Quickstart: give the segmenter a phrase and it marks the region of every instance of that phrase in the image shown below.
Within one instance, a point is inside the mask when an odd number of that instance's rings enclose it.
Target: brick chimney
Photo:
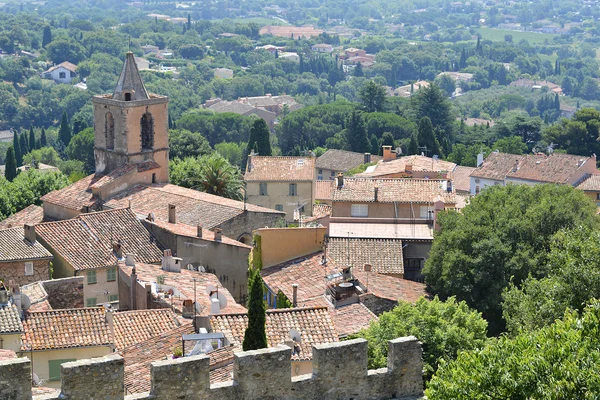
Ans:
[[[396,158],[396,154],[392,152],[392,146],[386,145],[387,146],[383,146],[383,161],[386,162],[394,160]]]
[[[344,184],[344,176],[341,172],[337,174],[336,180],[337,188],[339,189],[343,188]]]
[[[377,202],[378,200],[378,194],[379,188],[380,187],[376,186],[374,188],[374,202]]]
[[[202,227],[199,223],[197,226],[197,236],[198,238],[202,238]]]
[[[217,241],[221,241],[222,239],[222,230],[219,228],[214,228],[214,240]]]
[[[295,283],[293,285],[292,283],[293,293],[292,305],[294,308],[297,307],[297,297],[299,284]]]
[[[174,224],[176,223],[176,206],[172,204],[169,204],[168,207],[168,222]]]
[[[369,153],[364,153],[364,162],[362,163],[366,164],[371,162],[371,154]]]
[[[407,163],[406,165],[405,163],[405,172],[409,174],[412,174],[413,170],[413,165],[411,163]]]
[[[31,224],[24,224],[24,235],[27,240],[32,244],[36,242],[36,236],[35,225]]]

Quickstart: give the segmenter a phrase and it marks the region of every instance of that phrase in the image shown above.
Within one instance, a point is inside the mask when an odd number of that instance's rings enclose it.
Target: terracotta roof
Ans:
[[[103,207],[116,208],[127,207],[130,200],[133,211],[146,216],[153,212],[155,216],[155,220],[168,221],[168,204],[175,204],[178,221],[191,226],[200,225],[204,228],[213,228],[244,213],[244,202],[229,199],[169,184],[157,184],[148,186],[140,185],[134,187],[109,200]],[[286,213],[246,203],[247,212],[258,212],[281,215]]]
[[[119,350],[131,345],[138,343],[159,335],[164,332],[178,327],[181,325],[173,312],[169,309],[150,309],[148,310],[139,310],[119,312],[113,313],[114,338],[116,350]]]
[[[417,155],[413,155],[411,156],[406,156],[390,161],[379,161],[372,170],[368,170],[362,173],[356,175],[356,177],[384,177],[393,174],[406,173],[406,165],[412,165],[412,171],[428,171],[432,172],[432,176],[429,178],[438,178],[434,173],[443,172],[452,172],[457,164],[439,159],[435,160],[433,158]]]
[[[343,338],[356,333],[363,329],[367,328],[372,321],[378,319],[376,315],[372,312],[362,303],[355,303],[336,308],[330,311],[335,326],[338,333],[338,337]]]
[[[292,182],[297,181],[313,181],[315,176],[315,165],[316,159],[313,157],[299,157],[277,156],[249,156],[244,180],[249,182],[256,181],[262,182],[268,181]]]
[[[172,223],[160,221],[153,221],[152,223],[159,227],[179,236],[184,236],[192,238],[197,238],[197,227],[196,227],[181,223]],[[219,242],[224,244],[229,245],[251,249],[252,247],[238,241],[222,235]],[[202,240],[215,242],[215,232],[207,229],[202,229]]]
[[[29,311],[44,311],[51,310],[52,308],[47,300],[48,299],[48,295],[41,281],[31,283],[20,287],[21,293],[26,295],[30,299],[31,307],[35,307],[35,309],[30,308]]]
[[[339,264],[355,266],[362,266],[366,264],[370,264],[375,272],[383,274],[404,274],[403,261],[403,245],[401,239],[377,239],[330,237],[328,244],[328,255]]]
[[[49,398],[51,399],[53,398],[57,398],[60,394],[60,389],[38,386],[33,386],[32,389],[32,394],[33,398],[37,400],[41,400]]]
[[[313,207],[313,216],[306,219],[309,220],[313,220],[325,217],[329,215],[331,215],[332,210],[332,206],[324,204],[315,204]]]
[[[473,167],[457,166],[452,174],[452,179],[454,187],[457,192],[470,192],[470,174],[477,168]]]
[[[587,178],[577,185],[577,188],[586,191],[600,191],[600,175],[589,175]]]
[[[78,211],[81,211],[83,207],[93,207],[99,204],[99,199],[92,195],[91,186],[103,177],[102,175],[96,175],[92,174],[62,189],[53,191],[47,194],[41,198],[41,201]]]
[[[91,308],[55,310],[41,312],[31,312],[23,322],[24,332],[22,336],[22,344],[21,349],[24,351],[58,349],[97,346],[109,346],[113,344],[113,340],[110,328],[105,317],[105,311],[103,307]]]
[[[232,381],[233,377],[233,362],[215,369],[211,369],[209,373],[210,379],[211,384],[227,382]]]
[[[452,204],[456,202],[454,189],[449,193],[445,188],[446,180],[422,179],[373,179],[345,178],[343,188],[334,188],[332,198],[333,202],[357,202],[402,203],[432,203],[441,198],[446,204]],[[375,201],[375,188],[378,188],[377,199]]]
[[[349,236],[353,238],[374,238],[414,240],[433,241],[433,229],[427,224],[413,224],[367,223],[340,223],[332,222],[329,227],[329,233],[330,237],[339,237],[344,238]]]
[[[0,349],[0,361],[9,360],[11,360],[17,358],[17,356],[15,352],[11,350],[4,349]]]
[[[335,182],[334,180],[319,180],[321,181],[316,181],[315,186],[315,200],[322,200],[331,201],[332,197],[332,193],[334,188]]]
[[[481,166],[472,172],[470,177],[483,178],[502,181],[506,178],[553,183],[567,183],[571,177],[575,174],[584,163],[589,162],[596,161],[592,158],[583,156],[555,153],[548,156],[544,154],[520,155],[516,155],[496,152],[492,152],[486,158]]]
[[[301,340],[299,346],[299,351],[292,355],[292,360],[312,360],[312,346],[316,344],[338,342],[338,337],[329,312],[326,307],[307,307],[276,310],[266,310],[266,327],[268,347],[276,347],[289,339],[289,333],[291,329],[295,329],[301,334]],[[222,332],[230,342],[236,345],[241,345],[243,341],[245,330],[248,324],[247,314],[222,314],[210,316],[210,321],[213,332]]]
[[[156,282],[158,276],[164,277],[164,285],[176,288],[179,294],[166,299],[162,294],[152,293],[159,302],[163,301],[165,307],[171,307],[171,303],[176,313],[181,314],[183,307],[183,301],[187,299],[194,300],[194,286],[196,289],[196,299],[201,308],[199,315],[209,315],[211,308],[211,301],[206,291],[207,285],[212,285],[218,288],[220,292],[224,294],[227,299],[227,307],[220,311],[224,313],[239,312],[247,311],[244,307],[236,303],[229,291],[221,285],[218,279],[214,274],[191,271],[183,268],[180,272],[170,272],[162,270],[160,265],[150,265],[136,262],[136,272],[138,281],[150,283]],[[120,264],[120,269],[129,276],[131,275],[131,268]]]
[[[142,172],[154,169],[160,168],[160,165],[152,160],[147,160],[137,164],[128,163],[114,170],[107,175],[103,176],[92,185],[91,184],[91,188],[100,188],[135,170],[138,172]]]
[[[173,355],[174,350],[181,347],[182,341],[182,335],[195,333],[191,322],[176,328],[166,331],[161,334],[125,348],[119,352],[124,359],[125,366],[124,377],[125,388],[127,394],[141,393],[150,391],[151,383],[151,376],[150,367],[151,363],[155,361],[164,360]]]
[[[13,228],[11,227],[22,226],[27,223],[30,224],[36,224],[42,222],[44,216],[42,207],[35,205],[31,205],[18,212],[13,214],[4,220],[0,221],[0,229]]]
[[[23,326],[21,320],[20,313],[15,305],[10,304],[0,308],[0,333],[4,334],[11,333],[19,333],[23,332]]]
[[[364,164],[365,155],[362,153],[348,151],[335,149],[328,149],[325,153],[318,157],[315,165],[317,169],[324,169],[345,172],[360,165]],[[371,162],[377,162],[382,160],[382,156],[370,155]]]
[[[73,72],[76,72],[77,67],[78,66],[67,61],[66,61],[52,67],[45,71],[45,73],[48,73],[53,71],[61,67]]]
[[[412,303],[415,303],[420,297],[427,296],[426,287],[424,284],[404,279],[372,272],[364,272],[363,266],[352,268],[353,275],[363,283],[368,282],[368,289],[371,294],[377,297],[394,301],[400,300]]]
[[[120,242],[124,255],[128,253],[135,254],[136,259],[141,262],[152,263],[160,262],[163,256],[162,251],[155,239],[143,226],[131,210],[125,208],[79,215],[75,219],[48,223],[43,223],[36,226],[36,232],[42,240],[70,264],[76,270],[83,270],[103,267],[116,264],[118,260],[113,250],[113,243]]]
[[[37,241],[33,243],[29,242],[24,236],[24,230],[23,226],[13,228],[0,230],[0,262],[8,262],[18,260],[50,259],[54,256],[43,246]]]

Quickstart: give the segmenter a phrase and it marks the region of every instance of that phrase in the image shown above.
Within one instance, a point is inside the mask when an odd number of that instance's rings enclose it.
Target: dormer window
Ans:
[[[124,92],[125,101],[131,101],[131,99],[132,97],[130,92],[126,92],[125,94]]]

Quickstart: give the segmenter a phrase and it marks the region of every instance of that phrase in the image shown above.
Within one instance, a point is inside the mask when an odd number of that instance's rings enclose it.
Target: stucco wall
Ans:
[[[20,333],[16,334],[0,334],[0,348],[17,352],[19,352],[21,347],[21,337]]]
[[[332,218],[341,217],[352,217],[351,210],[353,204],[368,204],[368,218],[411,218],[413,217],[419,219],[420,217],[420,207],[430,207],[433,211],[433,204],[414,203],[411,209],[411,205],[406,203],[398,203],[395,205],[392,203],[384,203],[372,202],[364,203],[338,202],[334,202],[332,208]],[[356,217],[358,222],[363,217]]]
[[[303,215],[312,216],[312,206],[314,202],[313,193],[313,182],[265,182],[267,185],[267,195],[263,196],[260,195],[260,182],[247,182],[247,202],[268,208],[275,209],[277,205],[281,205],[286,215],[286,221],[293,222],[293,211],[298,207],[298,203],[301,205],[305,203]],[[289,196],[289,187],[290,183],[296,183],[297,187],[297,196]]]
[[[43,203],[44,216],[46,219],[55,220],[62,220],[71,219],[76,217],[81,214],[81,210],[75,210],[59,206],[60,205],[53,204],[46,202]]]
[[[263,268],[265,268],[308,254],[322,250],[324,237],[327,232],[326,228],[322,227],[320,228],[282,228],[260,229],[256,231],[261,237],[261,247]]]
[[[50,279],[50,274],[49,267],[50,259],[43,260],[22,260],[10,262],[0,262],[0,278],[6,282],[12,280],[17,284],[21,286],[38,281]],[[25,262],[33,262],[33,275],[25,276]]]
[[[222,234],[236,240],[239,240],[243,237],[251,237],[253,231],[260,228],[276,226],[274,225],[285,215],[273,211],[273,213],[259,212],[253,212],[247,211],[217,226],[223,230]],[[250,244],[247,241],[246,244]]]
[[[93,284],[88,284],[87,275],[87,270],[78,271],[77,275],[84,277],[84,286],[83,290],[84,296],[84,304],[87,304],[87,299],[92,298],[96,298],[97,304],[98,305],[109,302],[109,295],[118,295],[118,285],[117,280],[113,281],[107,281],[107,272],[108,268],[114,268],[118,271],[118,267],[114,266],[115,267],[96,268],[96,279],[97,283]]]

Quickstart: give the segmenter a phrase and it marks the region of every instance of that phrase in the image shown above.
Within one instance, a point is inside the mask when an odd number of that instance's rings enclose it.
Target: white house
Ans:
[[[295,62],[299,62],[300,58],[298,54],[295,52],[282,52],[284,53],[279,53],[279,58],[283,59],[287,59]]]
[[[77,77],[77,71],[76,73],[77,66],[69,62],[65,61],[65,62],[54,66],[50,68],[42,73],[42,78],[51,79],[58,83],[72,83],[73,78]]]
[[[233,78],[233,70],[226,68],[216,68],[214,71],[214,76],[217,78],[225,79],[229,79]]]
[[[325,53],[332,53],[333,51],[333,46],[329,44],[323,44],[325,43],[321,44],[316,44],[311,46],[311,50],[314,52]]]

